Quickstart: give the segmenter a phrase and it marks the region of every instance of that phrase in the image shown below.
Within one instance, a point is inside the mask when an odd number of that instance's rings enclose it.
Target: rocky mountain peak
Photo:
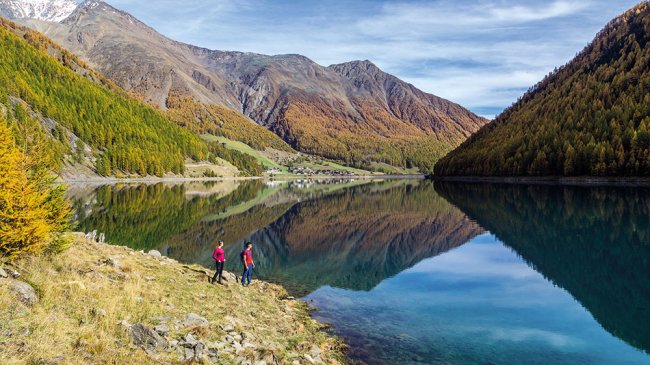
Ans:
[[[53,22],[60,22],[72,14],[79,5],[76,1],[70,0],[0,0],[0,15],[12,19],[34,19]]]

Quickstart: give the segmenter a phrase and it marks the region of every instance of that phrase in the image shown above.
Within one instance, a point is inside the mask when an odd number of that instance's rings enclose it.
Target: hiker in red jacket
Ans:
[[[225,262],[225,252],[223,248],[223,241],[218,241],[217,247],[215,249],[213,254],[213,258],[216,264],[216,271],[212,279],[212,283],[222,284],[222,278],[223,270]],[[217,280],[218,277],[218,281]]]
[[[246,286],[250,285],[252,274],[253,268],[255,267],[253,259],[252,250],[253,243],[247,242],[245,250],[241,253],[240,257],[244,266],[244,270],[242,276],[242,286]]]

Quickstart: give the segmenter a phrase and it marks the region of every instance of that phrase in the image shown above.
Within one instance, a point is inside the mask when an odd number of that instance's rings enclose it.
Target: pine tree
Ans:
[[[65,201],[62,187],[53,187],[51,178],[42,172],[46,169],[35,159],[31,159],[19,149],[4,117],[0,116],[0,256],[12,258],[21,253],[40,253],[48,249],[59,249],[65,244],[61,234],[69,228],[71,211]]]

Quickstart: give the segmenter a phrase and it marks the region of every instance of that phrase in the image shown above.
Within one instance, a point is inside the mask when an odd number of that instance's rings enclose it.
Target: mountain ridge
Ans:
[[[51,23],[28,20],[24,23],[42,32],[82,58],[126,90],[141,95],[145,101],[164,109],[171,94],[191,97],[201,103],[222,105],[240,112],[256,123],[271,130],[299,151],[345,162],[350,165],[365,166],[381,163],[404,167],[417,166],[423,171],[430,171],[437,159],[459,144],[487,121],[456,104],[426,93],[382,71],[363,72],[362,61],[324,67],[298,54],[268,56],[255,53],[212,50],[171,40],[133,17],[103,2],[94,1],[81,5],[71,16],[59,23]],[[376,76],[386,82],[370,82]],[[358,79],[349,79],[354,73]]]

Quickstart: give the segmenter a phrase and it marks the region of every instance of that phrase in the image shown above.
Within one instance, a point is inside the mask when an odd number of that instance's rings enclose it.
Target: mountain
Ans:
[[[209,50],[170,40],[128,14],[99,1],[87,1],[60,23],[25,20],[26,24],[44,33],[81,57],[125,89],[138,94],[146,101],[163,109],[171,107],[170,97],[189,97],[196,102],[221,105],[235,110],[275,133],[297,150],[364,167],[380,167],[384,164],[406,167],[416,166],[425,171],[431,170],[435,161],[464,140],[487,121],[456,104],[423,92],[413,86],[383,72],[369,61],[359,61],[324,67],[301,55],[281,55],[271,56],[249,53]]]
[[[78,58],[41,35],[0,17],[0,113],[5,114],[21,143],[42,142],[53,161],[50,165],[56,171],[63,165],[71,165],[75,172],[85,169],[103,175],[163,175],[167,173],[184,173],[186,160],[218,162],[218,158],[223,158],[240,167],[244,173],[261,174],[261,167],[252,157],[227,150],[219,144],[205,142],[196,135],[174,123],[159,111],[135,99],[90,68]],[[29,135],[27,142],[22,135]]]
[[[435,175],[519,176],[532,175],[578,176],[583,175],[610,176],[650,176],[650,50],[650,2],[644,1],[608,24],[576,58],[544,79],[499,116],[439,162],[435,168]]]
[[[4,0],[0,2],[0,14],[10,19],[31,18],[46,21],[51,21],[58,22],[68,17],[78,6],[77,2],[70,0]]]

